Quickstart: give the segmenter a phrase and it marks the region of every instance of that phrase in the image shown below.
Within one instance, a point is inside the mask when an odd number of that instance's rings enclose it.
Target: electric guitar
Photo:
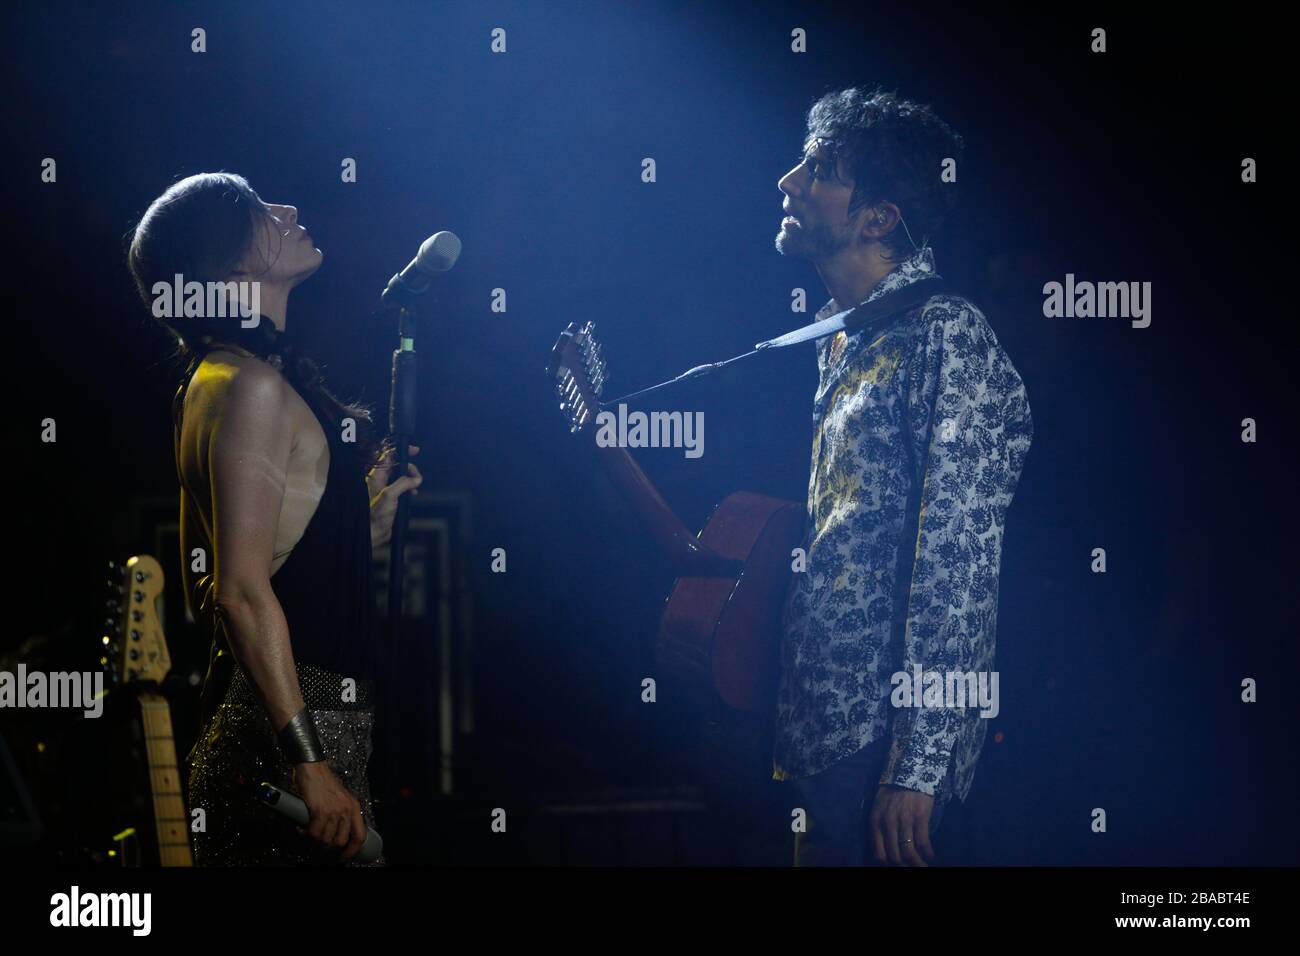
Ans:
[[[743,491],[731,494],[716,507],[701,533],[692,535],[625,448],[597,444],[597,416],[607,368],[591,322],[567,326],[552,351],[548,372],[571,430],[594,448],[603,467],[655,542],[673,564],[678,575],[662,614],[655,649],[657,665],[713,713],[719,704],[727,711],[765,723],[771,720],[780,668],[780,617],[792,568],[792,550],[800,544],[805,521],[804,505]]]
[[[192,867],[188,820],[182,796],[168,700],[156,691],[172,668],[156,602],[163,592],[164,574],[157,560],[148,555],[132,556],[122,567],[110,562],[110,574],[116,573],[116,580],[110,577],[108,632],[102,639],[104,650],[100,663],[114,686],[136,685],[145,743],[160,866],[166,867]]]

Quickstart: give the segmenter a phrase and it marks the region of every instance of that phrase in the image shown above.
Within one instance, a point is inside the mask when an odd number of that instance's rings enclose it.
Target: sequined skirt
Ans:
[[[192,832],[194,862],[199,866],[291,866],[340,865],[339,850],[314,841],[283,816],[263,805],[256,797],[258,784],[265,781],[295,792],[291,766],[281,755],[272,724],[241,667],[236,668],[227,692],[190,756],[189,810],[203,809],[203,832]],[[367,768],[372,751],[373,707],[370,681],[345,682],[344,676],[301,662],[297,666],[301,692],[331,770],[359,802],[366,824],[374,827]],[[383,865],[383,858],[371,864],[347,863],[351,866]]]

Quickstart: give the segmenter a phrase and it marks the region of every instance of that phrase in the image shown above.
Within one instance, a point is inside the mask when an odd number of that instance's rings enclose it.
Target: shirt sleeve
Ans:
[[[1000,560],[1004,521],[1032,439],[1033,425],[1024,385],[980,311],[962,299],[945,299],[930,308],[924,327],[907,358],[904,440],[908,442],[920,506],[908,528],[915,528],[915,551],[907,597],[902,664],[909,677],[918,664],[922,674],[988,673],[993,667]],[[934,795],[942,787],[960,737],[981,743],[979,708],[931,707],[897,707],[892,728],[890,754],[879,782]]]

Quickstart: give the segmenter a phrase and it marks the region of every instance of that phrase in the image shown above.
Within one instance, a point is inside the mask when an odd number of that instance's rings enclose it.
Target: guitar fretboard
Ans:
[[[165,698],[155,694],[145,694],[139,696],[149,770],[161,865],[165,867],[188,867],[193,865],[188,835],[188,821],[182,795],[169,706]]]

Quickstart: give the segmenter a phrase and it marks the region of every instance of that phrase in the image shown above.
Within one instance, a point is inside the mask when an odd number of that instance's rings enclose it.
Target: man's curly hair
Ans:
[[[848,214],[881,201],[890,201],[900,208],[907,228],[896,227],[880,240],[892,259],[913,254],[913,240],[923,248],[956,204],[956,182],[941,182],[941,164],[945,157],[960,161],[964,140],[926,105],[900,98],[894,93],[860,86],[824,95],[808,110],[806,145],[817,139],[836,156],[842,156],[854,183]]]

